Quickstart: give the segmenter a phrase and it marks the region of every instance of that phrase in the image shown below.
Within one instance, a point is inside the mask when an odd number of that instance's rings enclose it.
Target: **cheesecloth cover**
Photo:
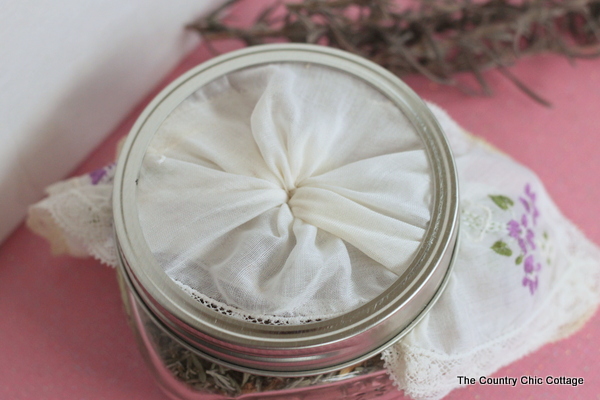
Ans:
[[[152,253],[170,278],[197,300],[234,316],[256,320],[268,315],[296,321],[330,317],[350,311],[382,293],[407,269],[422,239],[430,217],[431,182],[427,156],[418,134],[400,110],[380,92],[354,76],[328,67],[301,63],[278,63],[239,70],[212,81],[188,97],[163,122],[147,149],[138,181],[137,198],[141,228]]]

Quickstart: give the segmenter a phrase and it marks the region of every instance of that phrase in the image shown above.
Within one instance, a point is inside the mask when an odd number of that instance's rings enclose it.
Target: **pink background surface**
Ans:
[[[47,242],[20,226],[0,248],[0,399],[134,399],[157,400],[165,399],[143,361],[123,313],[114,270],[95,261],[51,256]],[[560,208],[594,243],[600,243],[600,170],[598,121],[600,116],[600,61],[579,61],[573,67],[564,59],[547,55],[523,60],[511,70],[531,87],[553,103],[553,109],[545,108],[533,102],[497,72],[491,71],[484,74],[495,89],[494,97],[469,97],[451,88],[442,87],[419,77],[409,77],[405,80],[422,97],[445,108],[454,119],[470,132],[484,138],[537,173]],[[526,399],[600,399],[600,381],[597,370],[600,366],[600,314],[596,313],[583,329],[568,339],[549,345],[497,372],[494,376],[549,375],[583,377],[586,383],[581,387],[543,385],[539,386],[493,387],[478,384],[452,392],[446,399],[503,399],[508,397]],[[126,134],[145,105],[158,92],[157,87],[72,175],[88,172],[113,160],[117,140]],[[165,81],[163,85],[211,55],[201,47],[189,56]]]

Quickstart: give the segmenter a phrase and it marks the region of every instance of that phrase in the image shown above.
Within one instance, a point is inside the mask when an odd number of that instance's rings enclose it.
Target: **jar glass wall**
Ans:
[[[159,323],[140,302],[127,285],[123,276],[118,272],[118,278],[122,296],[129,322],[135,334],[139,348],[164,392],[175,400],[223,400],[227,399],[246,400],[270,399],[275,400],[294,400],[345,399],[349,400],[386,399],[396,399],[399,393],[394,387],[385,370],[383,361],[379,355],[370,358],[356,365],[316,376],[294,377],[285,377],[263,376],[234,370],[208,360],[193,349],[185,345]]]

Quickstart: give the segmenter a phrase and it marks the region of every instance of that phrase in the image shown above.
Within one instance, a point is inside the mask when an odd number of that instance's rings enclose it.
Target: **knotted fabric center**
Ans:
[[[141,226],[151,251],[170,278],[190,290],[253,315],[301,316],[327,318],[348,311],[374,298],[392,284],[408,267],[419,245],[430,218],[431,181],[426,153],[416,131],[399,109],[383,95],[360,79],[340,71],[316,65],[285,63],[249,68],[224,76],[201,88],[178,106],[164,122],[150,144],[140,173],[137,197]]]

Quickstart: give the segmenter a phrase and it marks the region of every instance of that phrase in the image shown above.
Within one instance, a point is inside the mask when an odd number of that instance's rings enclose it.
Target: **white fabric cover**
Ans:
[[[399,109],[380,93],[360,79],[322,66],[286,63],[255,67],[232,73],[203,87],[182,103],[163,123],[148,148],[138,183],[137,201],[142,229],[152,252],[171,278],[209,298],[257,316],[325,318],[348,311],[370,300],[382,292],[406,270],[422,238],[429,219],[430,189],[429,166],[423,146],[413,127]]]
[[[579,329],[594,312],[600,301],[600,249],[586,239],[582,233],[560,213],[544,189],[542,184],[532,172],[474,137],[467,134],[438,107],[429,105],[449,138],[457,163],[461,192],[461,227],[460,248],[447,289],[429,313],[406,337],[383,353],[388,371],[398,387],[417,400],[437,400],[459,386],[457,376],[488,376],[497,370],[548,343],[565,337]],[[31,208],[29,220],[32,226],[54,227],[44,231],[50,241],[82,244],[78,251],[94,255],[105,262],[114,265],[114,245],[110,229],[95,229],[99,222],[111,227],[110,190],[106,190],[103,197],[93,188],[97,185],[110,185],[110,166],[106,174],[100,170],[89,176],[80,177],[54,187],[51,196]],[[89,212],[91,204],[97,218],[89,218],[76,225],[74,219]],[[520,261],[523,246],[527,253]]]

